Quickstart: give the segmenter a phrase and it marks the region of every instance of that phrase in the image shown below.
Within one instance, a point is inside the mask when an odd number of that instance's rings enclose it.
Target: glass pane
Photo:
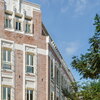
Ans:
[[[29,100],[29,90],[27,90],[27,100]]]
[[[26,33],[27,31],[27,23],[26,25]]]
[[[6,51],[7,50],[3,49],[3,61],[6,61]]]
[[[32,73],[33,73],[33,67],[29,66],[27,66],[27,72]]]
[[[9,28],[11,28],[11,20],[9,20]]]
[[[53,61],[51,59],[51,79],[53,79]]]
[[[3,87],[3,100],[6,100],[6,89],[7,88]]]
[[[34,91],[30,90],[30,100],[33,100],[33,92]]]
[[[25,64],[29,65],[29,54],[27,54],[26,56],[27,62],[26,60],[27,63]]]
[[[33,55],[30,55],[30,65],[34,66],[33,65]]]
[[[8,50],[8,60],[10,63],[11,59],[11,52],[12,51]]]
[[[53,93],[51,93],[51,100],[53,100]]]
[[[8,88],[8,99],[6,100],[10,100],[11,96],[11,90],[12,89]]]
[[[6,27],[8,27],[8,19],[6,19]]]
[[[30,32],[30,25],[28,25],[28,32]]]
[[[19,21],[19,30],[21,30],[21,23]]]
[[[3,65],[3,69],[11,69],[11,65],[8,64],[4,62]]]
[[[18,22],[16,22],[16,30],[18,30]]]

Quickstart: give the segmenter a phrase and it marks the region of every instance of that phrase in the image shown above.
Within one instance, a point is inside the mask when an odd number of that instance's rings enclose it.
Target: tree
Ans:
[[[76,84],[76,82],[71,84],[72,89],[73,87],[73,92],[68,91],[67,89],[63,89],[63,93],[65,97],[67,97],[68,100],[100,100],[100,80],[96,81],[94,81],[82,83],[80,86],[77,82]]]
[[[82,100],[100,100],[100,80],[98,81],[94,81],[85,83],[81,88],[80,94],[81,93]]]
[[[94,24],[93,24],[95,27],[95,33],[89,40],[90,47],[87,51],[87,53],[80,55],[80,57],[75,56],[72,58],[73,60],[71,64],[73,68],[75,68],[82,76],[82,78],[87,78],[85,79],[89,78],[92,79],[96,79],[100,78],[100,17],[97,13],[94,19]]]

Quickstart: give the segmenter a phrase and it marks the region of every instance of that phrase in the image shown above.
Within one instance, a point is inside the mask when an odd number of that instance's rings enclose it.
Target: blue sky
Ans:
[[[71,70],[74,76],[77,81],[80,81],[80,75],[73,69],[72,69],[70,64],[72,60],[72,56],[76,55],[77,56],[81,54],[84,54],[89,47],[88,41],[89,37],[90,37],[94,34],[95,28],[93,25],[95,14],[96,16],[96,13],[100,14],[100,0],[28,0],[34,3],[36,3],[40,4],[42,12],[42,18],[43,22],[45,25],[49,33],[52,37],[59,49],[62,55],[67,63],[67,64]],[[81,81],[83,81],[82,79]]]

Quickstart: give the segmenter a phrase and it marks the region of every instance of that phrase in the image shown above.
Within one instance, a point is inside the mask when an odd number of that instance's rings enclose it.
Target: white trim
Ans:
[[[39,47],[37,52],[40,54],[44,55],[48,55],[48,50],[42,49],[40,48]]]
[[[13,49],[24,51],[23,46],[27,45],[26,46],[34,48],[36,50],[38,54],[46,55],[50,54],[47,52],[49,51],[44,49],[38,48],[36,47],[38,46],[26,44],[19,44],[14,43],[14,41],[4,39],[0,38],[1,41],[8,42],[14,44],[15,48]]]
[[[17,44],[13,44],[15,45],[15,49],[19,50],[24,51],[23,49],[23,45]]]
[[[1,92],[2,94],[1,87],[1,38],[0,41],[0,100],[1,98]]]
[[[49,43],[49,36],[46,36],[46,43]]]
[[[23,45],[23,100],[25,100],[26,95],[25,90],[26,92],[25,87],[25,45]]]

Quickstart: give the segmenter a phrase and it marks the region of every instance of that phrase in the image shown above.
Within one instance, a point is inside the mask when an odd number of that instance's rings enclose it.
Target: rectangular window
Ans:
[[[5,13],[5,28],[12,28],[12,15]]]
[[[57,70],[57,85],[59,85],[60,81],[60,73],[58,69]]]
[[[2,94],[3,92],[2,96],[3,100],[11,100],[11,88],[5,87],[3,87],[2,92],[3,90]]]
[[[21,22],[17,21],[16,22],[16,30],[21,31]]]
[[[33,63],[34,65],[33,60],[33,56],[34,58],[33,54],[28,54],[27,52],[26,57],[26,72],[29,73],[34,73],[34,68]]]
[[[54,77],[53,72],[54,72],[53,69],[53,60],[51,60],[51,78],[53,81],[53,75]]]
[[[54,100],[54,92],[51,92],[51,100]]]
[[[33,90],[27,90],[27,100],[33,100]]]
[[[55,60],[53,58],[51,61],[51,78],[54,82],[55,70]]]
[[[9,49],[3,48],[2,53],[2,63],[3,69],[11,69],[11,50]]]
[[[27,23],[26,24],[26,28],[25,32],[28,33],[30,33],[31,32],[30,27],[31,25]]]
[[[11,19],[7,18],[5,20],[5,28],[11,28]]]

